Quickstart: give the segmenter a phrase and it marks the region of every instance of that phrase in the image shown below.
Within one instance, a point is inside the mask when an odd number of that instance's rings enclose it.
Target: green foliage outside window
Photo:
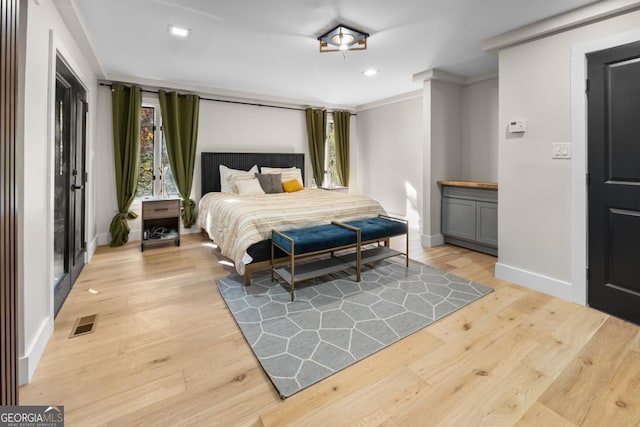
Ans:
[[[162,148],[161,157],[158,167],[154,171],[155,133],[155,107],[144,106],[141,108],[140,127],[140,158],[138,182],[136,196],[138,198],[150,196],[154,196],[154,174],[161,184],[157,196],[165,197],[179,195],[169,164],[168,156],[166,148],[166,143],[162,140]]]
[[[140,158],[138,182],[136,194],[136,197],[153,196],[153,178],[154,156],[154,107],[141,107],[140,135]]]
[[[179,194],[173,176],[169,163],[166,145],[166,141],[163,140],[162,148],[161,169],[162,172],[161,177],[164,188],[161,191],[161,195],[165,196],[178,196]]]
[[[327,143],[327,156],[325,164],[326,164],[326,173],[324,185],[330,187],[338,185],[339,181],[336,162],[336,149],[335,138],[334,125],[332,121],[328,122]]]

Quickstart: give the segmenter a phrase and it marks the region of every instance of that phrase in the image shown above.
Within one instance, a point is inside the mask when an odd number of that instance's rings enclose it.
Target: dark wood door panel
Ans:
[[[588,194],[588,240],[589,268],[588,297],[590,306],[640,324],[640,42],[588,54],[588,168],[590,176]]]
[[[608,85],[607,109],[609,113],[607,118],[609,122],[609,142],[606,147],[607,155],[610,160],[608,166],[608,180],[640,182],[640,85],[634,82],[640,81],[640,58],[635,58],[606,66]],[[626,112],[637,112],[637,114],[630,114]]]
[[[634,296],[640,295],[640,254],[637,250],[640,239],[640,211],[634,211],[615,209],[610,209],[609,214],[609,267],[607,277],[607,285],[612,285],[616,286],[622,290],[627,290]]]

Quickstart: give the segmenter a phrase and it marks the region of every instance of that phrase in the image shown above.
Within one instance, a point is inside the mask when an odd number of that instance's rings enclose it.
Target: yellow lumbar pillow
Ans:
[[[282,184],[283,188],[284,191],[288,193],[290,192],[294,192],[298,191],[303,190],[303,188],[299,181],[297,179],[293,179],[288,181],[287,181]]]

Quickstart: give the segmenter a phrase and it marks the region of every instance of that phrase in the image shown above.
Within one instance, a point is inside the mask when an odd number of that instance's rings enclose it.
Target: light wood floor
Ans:
[[[640,328],[608,315],[495,279],[492,274],[496,258],[450,246],[425,250],[412,238],[412,258],[493,287],[495,292],[362,361],[285,400],[280,399],[252,353],[219,294],[214,280],[231,272],[208,241],[198,234],[182,237],[182,247],[153,248],[141,253],[136,241],[121,248],[100,247],[90,264],[86,266],[55,322],[55,331],[30,384],[20,389],[21,404],[64,404],[67,426],[232,426],[236,425],[257,426],[473,426],[640,426]],[[68,339],[75,318],[96,313],[100,316],[95,333]]]

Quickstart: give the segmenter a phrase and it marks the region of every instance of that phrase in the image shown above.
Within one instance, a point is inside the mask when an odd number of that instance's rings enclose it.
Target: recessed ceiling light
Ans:
[[[364,70],[363,74],[369,77],[370,77],[374,76],[378,74],[378,70],[374,69],[369,69],[365,71]]]
[[[168,32],[173,35],[179,37],[187,37],[189,33],[190,30],[185,28],[180,27],[173,25],[169,25],[168,28]]]

